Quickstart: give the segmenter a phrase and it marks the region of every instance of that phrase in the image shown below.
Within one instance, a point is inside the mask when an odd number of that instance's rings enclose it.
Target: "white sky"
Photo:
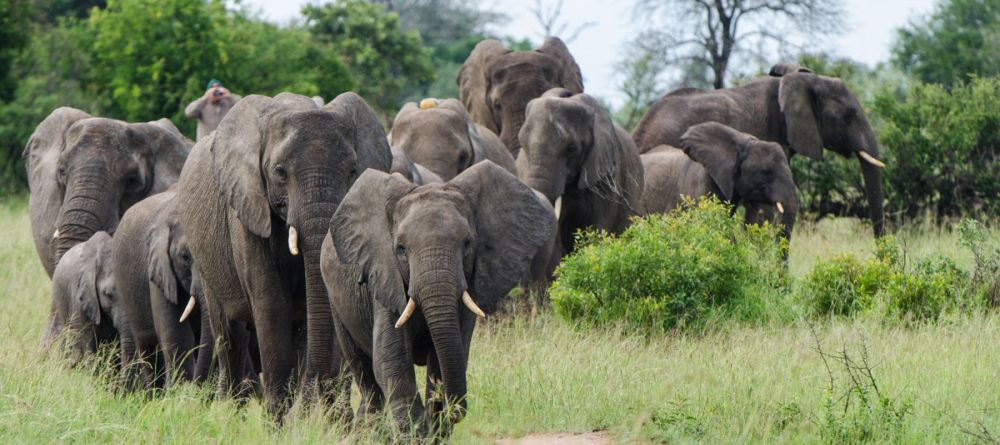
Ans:
[[[626,42],[632,38],[638,27],[632,20],[630,2],[598,0],[570,0],[564,2],[562,21],[572,24],[591,22],[596,24],[584,30],[576,40],[567,44],[583,71],[586,92],[602,97],[618,107],[622,100],[617,91],[621,78],[616,75],[614,67]],[[906,24],[914,17],[930,14],[937,0],[843,0],[848,15],[847,20],[850,31],[817,46],[836,55],[845,56],[871,65],[889,59],[889,49],[895,35],[895,29]],[[520,37],[528,37],[535,41],[539,40],[539,26],[529,11],[535,0],[490,0],[496,5],[493,9],[507,13],[512,19],[507,25],[499,29],[500,33]],[[316,2],[316,0],[244,0],[245,4],[261,9],[266,19],[276,22],[285,22],[298,17],[302,5]],[[557,0],[545,0],[544,4],[552,4]]]

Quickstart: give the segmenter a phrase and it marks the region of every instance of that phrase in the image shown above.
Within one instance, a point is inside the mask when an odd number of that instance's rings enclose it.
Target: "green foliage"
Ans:
[[[433,75],[428,52],[422,46],[420,35],[417,31],[403,31],[400,27],[398,14],[386,11],[384,6],[361,0],[338,0],[321,6],[309,5],[302,10],[311,34],[338,54],[347,65],[357,82],[357,92],[371,103],[386,112],[394,111],[399,107],[403,91],[407,86],[429,82]]]
[[[26,45],[29,39],[30,24],[28,19],[32,9],[29,0],[0,0],[0,102],[12,99],[16,85],[15,78],[12,74],[12,64],[17,55]]]
[[[884,171],[888,212],[899,212],[911,218],[928,211],[938,217],[953,215],[1000,215],[1000,78],[976,79],[967,84],[956,84],[950,91],[939,85],[915,83],[903,101],[888,95],[878,95],[873,109],[884,120],[881,135],[887,167]]]
[[[987,228],[977,221],[972,219],[964,219],[959,225],[960,244],[972,252],[974,260],[974,266],[972,286],[979,291],[979,298],[993,306],[1000,306],[1000,238],[991,237]]]
[[[877,240],[874,257],[863,262],[848,253],[818,262],[803,279],[798,291],[801,301],[809,313],[822,316],[827,315],[849,316],[868,314],[889,320],[920,321],[933,321],[945,314],[954,312],[967,313],[980,308],[982,301],[971,297],[976,292],[969,285],[969,275],[948,258],[938,255],[918,260],[911,266],[907,264],[896,240],[891,235]]]
[[[993,0],[944,0],[939,3],[934,13],[928,18],[913,22],[908,26],[898,30],[896,43],[892,51],[894,64],[908,73],[925,82],[942,84],[948,86],[967,81],[976,76],[991,76],[1000,73],[1000,45],[1000,2]]]
[[[770,226],[745,230],[741,221],[732,215],[729,207],[713,199],[704,199],[670,215],[651,215],[638,219],[618,237],[600,231],[581,234],[579,249],[559,266],[550,294],[556,313],[565,319],[587,326],[606,326],[621,322],[643,331],[662,331],[702,322],[711,310],[726,308],[742,313],[752,313],[738,308],[748,300],[760,300],[784,283],[784,270],[781,261],[784,244],[775,242],[777,229]]]

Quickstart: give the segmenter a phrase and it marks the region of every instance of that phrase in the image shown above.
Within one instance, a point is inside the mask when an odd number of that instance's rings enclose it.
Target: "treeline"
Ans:
[[[328,100],[345,91],[357,91],[387,119],[405,100],[425,96],[458,97],[454,79],[461,64],[478,41],[489,36],[483,30],[505,17],[471,7],[459,0],[370,2],[363,0],[340,0],[304,7],[297,22],[279,27],[238,3],[204,0],[0,0],[0,189],[0,194],[22,193],[26,185],[21,151],[36,125],[57,106],[73,106],[97,115],[132,121],[147,121],[167,117],[193,139],[195,122],[182,115],[186,104],[202,95],[207,81],[216,77],[235,93],[273,95],[288,90],[308,96],[318,95]]]

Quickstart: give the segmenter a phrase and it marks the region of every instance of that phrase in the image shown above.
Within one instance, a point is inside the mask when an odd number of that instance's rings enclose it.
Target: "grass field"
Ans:
[[[488,321],[476,330],[469,370],[469,416],[455,428],[454,443],[483,443],[540,432],[588,432],[602,429],[613,443],[854,443],[862,441],[901,443],[970,443],[1000,441],[1000,315],[988,314],[907,328],[868,320],[801,321],[779,326],[724,325],[707,333],[646,338],[618,329],[580,333],[545,310],[535,314]],[[327,443],[374,440],[365,430],[348,433],[328,424],[319,414],[294,412],[282,429],[272,429],[256,400],[241,408],[229,401],[211,401],[209,390],[182,384],[151,400],[135,395],[117,395],[87,369],[66,369],[58,359],[39,355],[37,346],[49,305],[49,282],[35,255],[24,202],[0,203],[0,311],[0,444],[78,443]],[[870,231],[854,221],[845,219],[798,225],[789,260],[792,276],[801,276],[818,260],[842,251],[867,252],[871,241]],[[907,230],[898,235],[910,255],[940,250],[965,267],[972,261],[951,232],[925,227]]]

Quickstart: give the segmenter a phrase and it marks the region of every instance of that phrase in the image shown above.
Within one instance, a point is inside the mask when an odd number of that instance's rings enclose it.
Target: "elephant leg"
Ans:
[[[263,388],[267,410],[279,423],[289,407],[290,380],[296,361],[296,354],[291,326],[291,315],[290,304],[276,294],[271,294],[271,299],[257,299],[253,305],[253,313],[258,340],[263,377]]]
[[[388,406],[398,429],[405,434],[411,432],[411,426],[417,425],[415,433],[419,437],[425,434],[423,422],[424,407],[421,402],[416,383],[412,345],[408,329],[394,329],[395,316],[376,302],[375,307],[373,337],[373,369],[375,378],[386,397]]]

